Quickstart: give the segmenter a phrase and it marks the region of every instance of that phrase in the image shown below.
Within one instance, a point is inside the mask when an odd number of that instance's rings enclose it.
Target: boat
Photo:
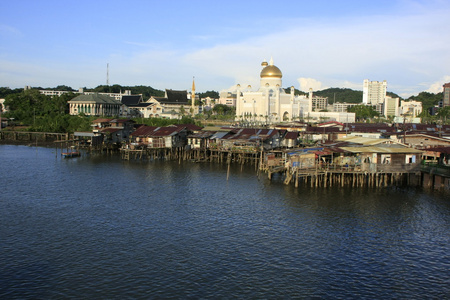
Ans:
[[[73,151],[69,152],[64,152],[60,154],[65,158],[69,158],[81,156],[81,153],[76,151]]]

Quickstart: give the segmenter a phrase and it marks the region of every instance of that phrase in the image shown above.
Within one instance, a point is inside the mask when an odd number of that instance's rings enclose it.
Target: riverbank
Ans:
[[[58,147],[59,145],[53,141],[38,141],[34,142],[30,141],[6,140],[0,140],[0,145],[18,145],[31,146],[42,147],[51,148]]]
[[[163,147],[149,147],[145,145],[137,146],[133,144],[120,148],[118,144],[110,144],[106,143],[84,148],[69,134],[15,131],[2,131],[0,135],[0,145],[23,145],[33,147],[42,147],[58,149],[65,153],[71,149],[84,149],[88,152],[95,152],[110,155],[114,153],[119,154],[123,160],[165,160],[203,162],[213,162],[231,164],[237,164],[243,167],[254,169],[258,173],[266,173],[270,179],[274,176],[280,176],[286,185],[293,183],[295,187],[304,186],[323,188],[334,186],[371,187],[380,187],[405,185],[410,186],[420,186],[438,189],[450,189],[450,179],[447,173],[438,175],[434,170],[422,169],[419,159],[415,163],[405,164],[405,154],[393,154],[388,151],[390,158],[394,158],[395,164],[385,164],[361,162],[356,163],[355,156],[333,156],[323,151],[316,153],[319,149],[313,148],[311,153],[305,153],[305,149],[290,150],[290,152],[281,149],[268,152],[251,150],[244,147],[226,148],[212,148],[208,149],[184,147],[167,148]],[[323,160],[317,159],[316,155],[323,156],[329,155],[331,163],[323,163]],[[387,154],[377,155],[381,157]],[[345,165],[343,159],[347,159]]]
[[[24,145],[28,146],[49,147],[60,147],[62,142],[63,143],[69,140],[69,133],[57,133],[39,132],[13,131],[5,130],[0,132],[0,145]]]

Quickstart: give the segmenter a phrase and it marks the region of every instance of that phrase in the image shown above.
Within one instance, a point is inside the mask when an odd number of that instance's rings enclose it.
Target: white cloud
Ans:
[[[203,49],[186,54],[183,64],[190,62],[198,71],[207,74],[220,74],[225,77],[230,77],[243,86],[248,83],[254,86],[259,84],[259,63],[264,59],[268,59],[273,56],[275,64],[283,73],[283,86],[291,86],[298,80],[302,90],[312,88],[316,90],[331,87],[345,87],[361,90],[363,79],[378,80],[387,80],[390,87],[404,87],[392,91],[412,94],[421,88],[420,83],[426,81],[432,81],[444,75],[450,63],[450,45],[442,36],[447,36],[450,28],[445,19],[446,10],[405,16],[398,15],[354,18],[342,23],[342,20],[298,20],[296,27],[263,36],[252,37],[237,43],[225,44]]]
[[[426,91],[426,92],[433,93],[439,93],[443,91],[443,85],[450,82],[450,75],[446,75],[438,81],[430,85],[430,86]]]
[[[300,85],[300,90],[304,92],[309,92],[310,88],[311,89],[314,91],[318,91],[323,89],[322,87],[322,83],[319,81],[315,79],[311,78],[304,78],[302,77],[297,79]]]
[[[228,28],[226,37],[233,36],[232,40],[218,39],[206,34],[196,37],[195,49],[182,43],[172,43],[167,40],[137,41],[120,38],[128,48],[123,49],[118,46],[103,48],[98,44],[102,54],[92,57],[86,55],[78,57],[62,51],[58,62],[54,57],[43,59],[37,55],[35,49],[28,56],[20,51],[20,55],[3,45],[0,54],[2,60],[9,63],[7,69],[3,63],[0,78],[6,84],[29,85],[33,80],[36,85],[49,86],[54,82],[75,87],[102,84],[106,81],[106,62],[110,65],[110,82],[125,85],[148,85],[158,88],[189,89],[194,75],[198,91],[217,90],[239,83],[243,88],[250,84],[254,90],[259,87],[261,64],[263,59],[269,60],[272,55],[275,63],[283,72],[283,87],[300,84],[302,90],[320,90],[329,87],[347,88],[362,90],[363,79],[388,80],[388,90],[403,96],[410,95],[426,90],[435,91],[442,88],[442,81],[450,81],[447,74],[450,63],[450,44],[447,37],[450,30],[450,24],[447,20],[450,13],[449,5],[439,1],[431,5],[427,0],[425,8],[412,5],[418,1],[407,1],[400,3],[398,11],[385,16],[334,17],[303,14],[312,18],[282,19],[275,28],[271,22],[256,22],[250,24],[258,24],[258,30],[243,30],[238,33],[234,28]],[[0,34],[20,34],[15,28],[0,25]],[[264,35],[245,36],[248,31],[255,33],[268,32]],[[210,32],[224,31],[226,24]],[[204,40],[210,42],[206,48]]]

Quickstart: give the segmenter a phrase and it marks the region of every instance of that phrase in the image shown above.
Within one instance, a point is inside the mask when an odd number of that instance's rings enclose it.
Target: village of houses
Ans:
[[[152,159],[187,160],[195,162],[211,162],[236,163],[253,166],[257,172],[266,172],[269,178],[280,175],[286,184],[307,185],[312,187],[340,185],[362,186],[415,185],[450,190],[450,125],[434,124],[422,124],[417,116],[421,111],[421,103],[412,101],[399,103],[399,98],[392,98],[386,95],[387,81],[380,82],[364,80],[362,104],[371,106],[387,118],[392,117],[392,123],[355,123],[355,113],[347,112],[347,108],[356,104],[334,103],[331,109],[324,110],[323,105],[328,105],[327,98],[314,97],[311,89],[308,96],[294,96],[294,87],[287,93],[282,87],[282,71],[270,61],[261,63],[260,88],[254,92],[250,86],[242,88],[238,84],[234,91],[222,93],[218,103],[236,107],[236,119],[234,123],[226,126],[203,127],[191,124],[181,124],[162,127],[154,127],[135,123],[134,119],[154,117],[177,118],[186,110],[195,115],[214,104],[207,98],[204,106],[196,106],[192,100],[196,98],[194,81],[191,93],[167,89],[164,97],[152,97],[147,100],[142,99],[142,95],[132,95],[128,90],[123,94],[102,94],[79,91],[80,95],[69,101],[70,115],[82,114],[94,116],[117,116],[113,118],[99,118],[92,122],[92,132],[74,132],[74,147],[85,147],[90,150],[120,151],[123,159]],[[450,106],[450,82],[444,85],[443,106]],[[40,91],[49,95],[57,95],[58,91]]]
[[[102,143],[120,144],[122,157],[126,159],[152,159],[159,158],[211,162],[238,163],[252,166],[259,172],[266,172],[269,178],[281,175],[286,185],[292,182],[297,186],[303,184],[313,187],[338,185],[365,186],[381,186],[407,184],[450,189],[450,126],[421,124],[417,117],[421,110],[421,104],[413,101],[399,103],[399,99],[386,96],[387,82],[364,80],[362,104],[371,106],[384,116],[393,118],[393,123],[355,123],[355,113],[347,112],[347,106],[354,105],[342,103],[328,111],[328,98],[314,97],[311,88],[307,96],[295,96],[293,86],[288,93],[282,88],[282,71],[271,61],[261,63],[259,90],[253,90],[251,86],[243,88],[236,84],[235,90],[221,93],[219,103],[236,107],[236,118],[234,126],[210,127],[201,127],[190,124],[156,127],[138,125],[128,119],[98,119],[93,122],[93,132],[89,134],[92,142],[99,135]],[[163,98],[152,97],[144,102],[141,96],[120,95],[122,106],[106,105],[111,116],[130,110],[140,113],[142,117],[165,116],[170,118],[189,108],[192,115],[199,113],[200,107],[194,106],[195,93],[195,81],[192,82],[192,92],[167,90]],[[105,105],[91,100],[74,98],[70,103],[71,114],[82,112],[105,116]],[[444,84],[443,106],[450,105],[450,84]],[[206,99],[205,109],[212,104]],[[80,139],[84,133],[75,133]]]
[[[313,125],[299,122],[274,125],[270,128],[244,128],[228,126],[216,127],[202,127],[191,124],[181,124],[162,127],[139,125],[129,119],[113,119],[101,118],[93,121],[93,132],[75,132],[75,138],[78,146],[87,145],[92,148],[108,145],[120,145],[119,150],[123,159],[132,159],[147,160],[158,159],[203,162],[236,163],[252,167],[259,172],[266,172],[269,177],[281,175],[286,184],[293,183],[297,186],[304,184],[312,187],[340,185],[362,186],[419,185],[438,188],[449,188],[450,150],[450,125],[400,124],[396,126],[385,124],[327,122]]]

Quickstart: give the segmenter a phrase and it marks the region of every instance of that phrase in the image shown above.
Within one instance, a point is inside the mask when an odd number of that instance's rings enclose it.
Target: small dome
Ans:
[[[282,73],[280,69],[274,65],[269,65],[262,69],[260,76],[262,78],[272,77],[270,78],[282,78]]]

